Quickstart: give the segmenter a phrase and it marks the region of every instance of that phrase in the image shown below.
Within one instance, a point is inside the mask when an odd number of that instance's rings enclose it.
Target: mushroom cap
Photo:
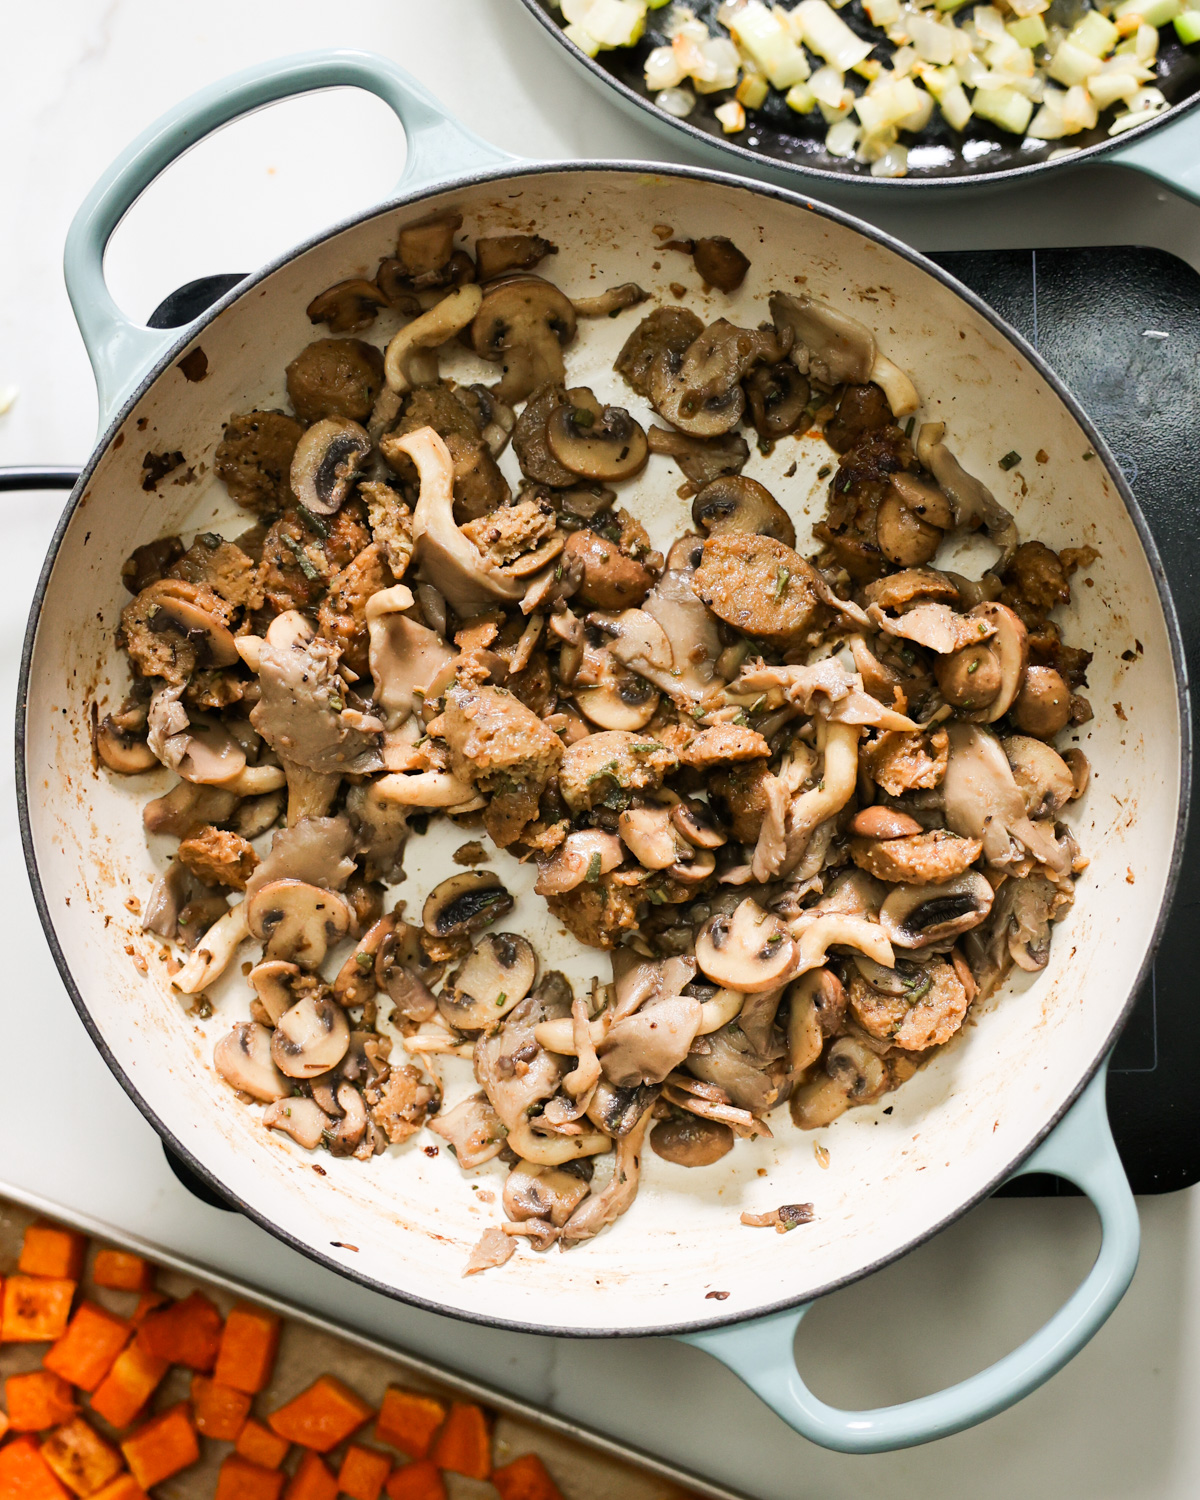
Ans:
[[[1057,669],[1045,666],[1028,666],[1022,684],[1012,706],[1012,720],[1023,733],[1046,739],[1052,738],[1063,730],[1070,721],[1072,713],[1071,690]]]
[[[844,1087],[852,1104],[869,1102],[887,1091],[890,1081],[887,1067],[882,1058],[857,1037],[846,1036],[837,1039],[830,1048],[825,1065],[827,1073]]]
[[[139,774],[157,767],[160,763],[144,739],[121,731],[114,725],[113,715],[107,715],[97,727],[93,738],[97,755],[107,768],[119,774],[128,775]]]
[[[165,615],[185,637],[194,643],[203,642],[202,663],[206,666],[221,667],[234,665],[240,658],[233,636],[221,620],[190,598],[191,585],[164,579],[155,586],[155,615]]]
[[[615,482],[633,477],[645,467],[649,452],[644,428],[623,408],[604,404],[594,411],[587,405],[564,402],[553,409],[546,422],[546,440],[554,458],[566,471],[585,479],[606,482]]]
[[[490,934],[481,939],[449,981],[439,1000],[441,1015],[456,1029],[473,1031],[490,1027],[521,1002],[533,987],[537,976],[537,956],[527,939],[515,933],[503,932]]]
[[[752,424],[765,445],[795,431],[809,421],[807,409],[811,391],[810,383],[789,360],[773,365],[763,365],[753,371],[744,383]]]
[[[685,1114],[658,1121],[650,1131],[650,1145],[655,1154],[676,1165],[691,1168],[711,1165],[727,1154],[733,1148],[734,1136],[729,1126],[719,1121],[706,1120],[692,1114]]]
[[[1008,607],[997,602],[984,602],[970,610],[970,616],[984,621],[996,629],[989,645],[999,660],[1001,675],[1000,690],[988,706],[968,716],[975,722],[993,723],[1008,712],[1022,686],[1028,660],[1028,637],[1026,629],[1019,617]]]
[[[508,404],[522,400],[546,380],[562,381],[564,373],[562,350],[576,337],[576,313],[569,299],[554,285],[534,275],[518,275],[485,286],[481,303],[471,325],[472,345],[479,357],[503,364],[504,371],[495,393]]]
[[[252,1022],[244,1022],[236,1025],[215,1044],[213,1057],[216,1070],[231,1087],[264,1102],[278,1101],[291,1093],[292,1086],[276,1067],[271,1055],[271,1032],[265,1027]]]
[[[265,1127],[285,1132],[299,1145],[311,1150],[318,1147],[331,1121],[315,1100],[298,1096],[275,1101],[263,1112],[262,1122]]]
[[[697,965],[705,975],[719,985],[746,993],[755,993],[780,987],[794,969],[795,945],[786,927],[777,917],[765,911],[751,898],[745,898],[732,914],[718,913],[707,921],[696,936],[695,951]]]
[[[712,809],[709,804],[686,798],[672,805],[671,810],[672,823],[687,841],[697,848],[714,850],[725,845],[727,838],[718,825]]]
[[[598,830],[585,829],[570,833],[554,853],[541,864],[534,893],[545,896],[565,893],[582,884],[594,869],[597,878],[619,867],[624,862],[625,852],[620,839],[616,835]]]
[[[505,915],[513,909],[514,901],[498,876],[490,871],[467,871],[444,880],[431,891],[423,905],[422,920],[425,932],[438,938],[467,934],[478,930]]]
[[[901,503],[919,519],[931,526],[944,530],[952,529],[955,523],[953,510],[945,494],[935,485],[910,473],[901,471],[889,476],[889,492],[895,495]]]
[[[347,936],[353,924],[352,912],[342,897],[332,892],[296,879],[281,879],[262,885],[248,898],[246,916],[250,932],[266,943],[266,958],[290,960],[307,969],[316,970],[324,960],[329,947]]]
[[[795,527],[787,513],[762,483],[743,475],[728,475],[714,479],[697,493],[692,504],[692,518],[697,527],[711,535],[739,532],[769,536],[794,549],[796,541]]]
[[[317,422],[307,429],[297,445],[291,464],[290,479],[292,490],[303,506],[316,516],[334,514],[346,500],[362,466],[370,456],[372,445],[370,436],[360,424],[343,417],[332,417]]]
[[[271,1056],[280,1072],[291,1078],[308,1079],[326,1072],[337,1065],[347,1053],[350,1043],[350,1027],[343,1009],[330,996],[306,995],[289,1008],[280,1018],[271,1037]]]
[[[266,960],[253,968],[247,978],[271,1026],[276,1025],[280,1018],[296,1001],[290,983],[302,973],[298,965],[284,960]]]
[[[1031,818],[1044,818],[1056,816],[1075,796],[1075,783],[1071,768],[1057,751],[1040,739],[1025,735],[1015,735],[1000,741],[1013,772],[1013,776],[1025,799],[1026,807]]]
[[[618,817],[618,831],[625,844],[641,865],[650,870],[668,869],[679,860],[678,841],[673,830],[670,807],[645,806],[626,809]]]
[[[741,420],[745,406],[745,393],[736,379],[716,390],[704,393],[690,387],[688,379],[687,357],[665,348],[655,356],[649,375],[650,398],[655,410],[676,428],[691,436],[703,438],[719,436],[731,431]]]
[[[888,896],[880,910],[880,922],[892,943],[901,948],[914,949],[945,941],[982,923],[990,912],[994,897],[992,887],[980,872],[970,870],[952,880],[936,885],[898,885]]]

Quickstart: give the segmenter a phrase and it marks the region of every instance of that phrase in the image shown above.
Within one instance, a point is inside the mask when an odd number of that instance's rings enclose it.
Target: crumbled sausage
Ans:
[[[892,414],[882,389],[874,384],[845,386],[834,415],[824,424],[823,435],[832,448],[841,455],[857,445],[867,434],[893,424]]]
[[[760,759],[739,764],[714,772],[708,784],[711,792],[726,809],[733,838],[740,843],[754,845],[758,838],[762,823],[770,805],[765,785],[769,774],[765,761]]]
[[[306,424],[332,417],[347,418],[361,423],[367,421],[383,383],[384,357],[378,348],[358,339],[322,339],[310,344],[287,366],[286,381],[289,398],[298,417]]]
[[[256,411],[230,417],[215,455],[215,471],[236,503],[246,509],[266,515],[279,511],[291,502],[290,469],[295,450],[304,429],[300,423],[281,411]]]
[[[362,504],[351,500],[332,516],[319,518],[306,516],[298,511],[288,511],[271,527],[264,542],[260,577],[267,605],[276,612],[312,609],[325,593],[334,575],[347,566],[371,541]]]
[[[164,590],[169,590],[172,597],[185,599],[224,623],[229,611],[227,605],[205,586],[172,580],[163,580],[144,589],[121,611],[120,638],[140,675],[161,677],[174,687],[185,683],[202,663],[203,643],[191,639],[160,614]]]
[[[207,825],[180,842],[176,856],[197,878],[209,885],[223,886],[242,891],[260,861],[250,842],[235,833]]]
[[[953,966],[940,959],[926,965],[907,995],[893,996],[877,990],[856,974],[851,980],[849,994],[850,1007],[859,1023],[872,1036],[909,1051],[919,1051],[948,1041],[960,1028],[968,1006],[967,993]]]
[[[548,907],[580,942],[600,949],[611,949],[617,946],[623,934],[638,927],[638,892],[609,873],[594,882],[584,882],[569,892],[546,898]]]
[[[907,790],[931,789],[939,785],[946,774],[949,752],[949,737],[945,730],[939,729],[930,733],[890,730],[881,731],[863,746],[860,752],[864,768],[876,783],[890,796],[898,796]]]
[[[510,506],[505,506],[463,526],[461,530],[487,561],[496,566],[500,566],[535,548],[555,531],[557,515],[547,501],[522,500]]]
[[[425,1122],[430,1104],[436,1096],[434,1090],[422,1080],[420,1073],[415,1067],[408,1065],[400,1068],[391,1068],[383,1080],[368,1084],[364,1092],[372,1120],[384,1133],[391,1144],[398,1144],[414,1134]]]
[[[600,804],[625,806],[630,791],[645,791],[660,786],[664,777],[677,769],[678,759],[673,752],[651,736],[618,730],[590,734],[567,748],[559,774],[559,791],[571,812],[577,813]]]
[[[342,661],[362,678],[369,674],[369,640],[366,621],[366,607],[371,595],[390,586],[392,580],[380,544],[373,542],[331,579],[328,592],[321,602],[318,613],[318,633],[342,647]]]
[[[724,763],[739,763],[768,757],[771,749],[764,737],[755,729],[722,722],[694,735],[680,753],[680,759],[683,764],[705,770]]]
[[[359,495],[365,503],[373,539],[384,548],[388,564],[394,578],[401,579],[407,571],[414,549],[411,509],[391,486],[380,481],[367,481],[359,485]]]
[[[166,576],[206,586],[230,605],[253,611],[262,607],[263,593],[254,562],[238,545],[224,540],[214,533],[203,533],[170,569]]]
[[[890,474],[910,468],[914,462],[910,443],[899,429],[890,425],[870,431],[843,455],[830,485],[826,517],[813,528],[813,535],[826,545],[833,558],[855,581],[865,582],[879,578],[888,564],[878,544],[878,509],[888,489]]]
[[[454,774],[475,784],[490,799],[484,821],[494,841],[503,848],[512,843],[537,815],[539,797],[563,756],[562,741],[529,709],[509,692],[492,686],[465,687],[460,684],[448,691],[442,725]]]
[[[1067,572],[1057,554],[1042,542],[1037,540],[1022,543],[1016,550],[1002,576],[1004,587],[1000,595],[1001,601],[1015,611],[1028,628],[1042,623],[1055,607],[1070,602],[1071,595]]]

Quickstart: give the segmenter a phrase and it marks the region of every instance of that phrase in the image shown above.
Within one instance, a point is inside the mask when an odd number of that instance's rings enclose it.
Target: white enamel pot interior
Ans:
[[[1111,1045],[1146,966],[1172,876],[1185,775],[1182,666],[1169,598],[1143,521],[1096,434],[1036,356],[977,301],[930,264],[843,216],[789,194],[699,172],[550,167],[492,173],[385,207],[317,241],[244,285],[166,355],[122,410],[84,476],[46,566],[26,652],[23,808],[30,860],[52,944],[81,1014],[131,1095],[173,1147],[256,1220],[306,1254],[386,1293],[455,1315],[549,1333],[639,1333],[700,1328],[804,1301],[882,1265],[953,1219],[1007,1175],[1063,1114]],[[463,1280],[464,1259],[483,1229],[499,1221],[500,1163],[464,1176],[447,1150],[431,1158],[427,1133],[365,1164],[309,1154],[259,1124],[259,1108],[241,1106],[211,1068],[213,1042],[249,1010],[240,973],[214,989],[215,1014],[200,1020],[171,989],[160,943],[141,932],[136,912],[166,851],[147,848],[140,809],[168,778],[121,779],[96,768],[89,745],[89,715],[121,700],[127,675],[112,640],[124,594],[119,567],[135,546],[168,532],[237,531],[247,525],[212,474],[214,450],[230,413],[286,405],[283,368],[316,335],[303,309],[329,283],[373,271],[405,222],[442,207],[462,212],[464,243],[480,232],[539,231],[560,247],[546,273],[573,296],[630,280],[671,304],[670,281],[688,283],[687,306],[751,326],[766,317],[770,290],[801,286],[872,325],[885,352],[913,374],[927,420],[943,421],[956,454],[1016,514],[1023,536],[1099,550],[1064,624],[1069,640],[1095,651],[1088,694],[1097,714],[1077,739],[1095,768],[1091,789],[1067,816],[1090,862],[1042,975],[1017,975],[925,1069],[877,1106],[853,1110],[814,1138],[777,1111],[773,1139],[743,1143],[710,1169],[684,1170],[646,1152],[640,1196],[617,1226],[567,1254],[518,1254],[503,1268]],[[808,436],[752,458],[745,472],[764,481],[794,517],[802,550],[824,505],[824,440]],[[612,368],[613,356],[645,308],[586,324],[568,357],[569,378],[651,419]],[[687,261],[657,249],[661,224],[682,235],[731,235],[753,265],[737,295],[701,294]],[[620,496],[663,543],[690,526],[674,465],[659,459]],[[535,899],[524,893],[506,926],[528,933],[545,960],[580,980],[609,974],[605,956],[567,944]],[[411,841],[401,895],[414,904],[447,872],[459,832]],[[738,1213],[799,1201],[815,1204],[815,1222],[788,1236],[746,1230]],[[141,485],[146,451],[181,451],[186,461],[150,494]],[[204,348],[209,374],[190,384],[177,365],[188,346]],[[456,351],[446,368],[461,378],[494,378],[495,371]],[[529,873],[501,854],[493,862],[517,893],[529,892]],[[466,1066],[451,1079],[451,1101],[472,1086]],[[365,336],[382,345],[395,326],[383,318]],[[997,461],[1014,449],[1023,461],[1006,473]],[[827,1170],[817,1165],[815,1138],[829,1150]]]

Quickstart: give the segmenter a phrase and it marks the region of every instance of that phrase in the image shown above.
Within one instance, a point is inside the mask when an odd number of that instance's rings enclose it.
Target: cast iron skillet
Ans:
[[[1114,139],[1106,133],[1111,116],[1107,111],[1096,128],[1061,141],[1044,142],[1020,139],[974,117],[963,134],[954,131],[936,110],[926,130],[910,140],[909,174],[901,178],[872,178],[868,165],[829,154],[824,148],[825,124],[819,115],[801,116],[789,109],[774,89],[762,109],[748,114],[747,128],[735,136],[725,135],[714,111],[732,96],[732,90],[699,96],[689,117],[678,120],[657,107],[642,78],[646,53],[667,41],[661,30],[670,7],[649,13],[645,35],[635,47],[603,51],[592,59],[564,35],[562,14],[554,0],[520,0],[528,12],[601,85],[613,90],[626,106],[645,113],[660,130],[680,132],[703,150],[734,159],[751,175],[777,174],[811,176],[870,188],[912,191],[922,186],[961,187],[1023,179],[1086,160],[1128,165],[1148,172],[1190,197],[1200,196],[1200,46],[1183,48],[1170,25],[1161,30],[1157,84],[1171,106],[1158,117]],[[863,14],[860,0],[853,0],[838,12],[844,21],[866,39],[879,35]],[[718,34],[728,34],[714,19],[721,0],[690,0],[692,10]],[[1070,155],[1051,160],[1054,151],[1078,146]]]

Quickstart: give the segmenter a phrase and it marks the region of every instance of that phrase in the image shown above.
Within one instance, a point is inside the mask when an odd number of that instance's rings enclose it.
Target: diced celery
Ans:
[[[1005,130],[1018,135],[1023,134],[1031,118],[1033,105],[1029,99],[1010,88],[988,89],[976,89],[972,102],[974,114],[978,117],[989,120]]]
[[[817,101],[808,83],[800,83],[788,90],[785,96],[785,102],[789,108],[798,113],[803,114],[810,113],[816,106]]]
[[[1190,45],[1200,41],[1200,11],[1186,11],[1174,18],[1173,23],[1179,41],[1185,45]]]
[[[1037,14],[1009,23],[1006,28],[1009,33],[1022,48],[1033,49],[1046,43],[1048,33],[1041,15]]]
[[[956,130],[964,130],[972,115],[972,106],[961,84],[956,83],[938,95],[938,106],[948,123]]]
[[[1050,78],[1069,87],[1085,82],[1087,78],[1100,71],[1103,64],[1098,58],[1068,41],[1063,41],[1057,49],[1047,71]]]
[[[1139,15],[1146,24],[1158,28],[1172,21],[1183,12],[1183,5],[1180,0],[1121,0],[1114,12],[1114,19],[1119,19],[1126,15]]]
[[[1067,38],[1068,42],[1100,59],[1110,52],[1119,40],[1118,28],[1109,20],[1097,11],[1088,11],[1070,31]]]

